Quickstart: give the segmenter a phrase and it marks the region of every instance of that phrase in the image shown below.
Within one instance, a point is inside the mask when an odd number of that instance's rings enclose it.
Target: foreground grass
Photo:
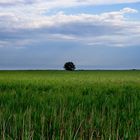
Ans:
[[[59,71],[0,71],[0,139],[5,140],[31,140],[29,139],[38,140],[83,140],[138,140],[140,137],[140,71],[77,71],[73,72]]]

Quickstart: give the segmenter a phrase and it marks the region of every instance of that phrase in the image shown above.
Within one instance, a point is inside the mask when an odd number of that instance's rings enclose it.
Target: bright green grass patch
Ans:
[[[0,71],[0,139],[5,140],[13,140],[17,139],[28,140],[32,139],[39,140],[39,139],[44,140],[90,140],[114,140],[118,139],[127,140],[137,140],[140,136],[140,71],[77,71],[73,72],[61,71]]]

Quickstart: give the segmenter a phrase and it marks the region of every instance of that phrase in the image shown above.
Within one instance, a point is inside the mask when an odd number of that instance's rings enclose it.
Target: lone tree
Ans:
[[[64,65],[64,69],[70,71],[74,71],[76,68],[73,62],[66,62]]]

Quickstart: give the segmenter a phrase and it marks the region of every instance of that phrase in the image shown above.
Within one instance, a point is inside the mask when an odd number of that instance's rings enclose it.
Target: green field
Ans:
[[[72,72],[62,71],[0,71],[0,140],[139,140],[140,138],[140,71],[76,71]]]

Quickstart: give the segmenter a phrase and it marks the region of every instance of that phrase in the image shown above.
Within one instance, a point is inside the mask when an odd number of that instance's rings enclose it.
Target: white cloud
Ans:
[[[35,4],[39,6],[37,7],[42,7],[43,5],[43,8],[46,6],[50,8],[61,7],[65,6],[66,7],[81,5],[98,5],[113,4],[126,3],[130,3],[139,2],[139,0],[116,0],[118,1],[112,0],[105,0],[107,1],[103,0],[58,0],[60,1],[56,0],[27,0],[29,1],[25,0],[1,0],[0,3],[1,4],[32,4],[36,5]]]
[[[129,8],[125,8],[120,11],[121,12],[123,13],[121,14],[130,13],[135,13],[139,12],[135,9]]]
[[[60,12],[55,15],[50,16],[42,15],[37,15],[34,13],[29,13],[25,15],[24,13],[20,12],[11,13],[7,11],[1,12],[0,14],[1,24],[0,22],[1,27],[2,27],[6,26],[6,28],[28,28],[38,28],[45,27],[60,26],[64,24],[77,23],[87,23],[92,25],[93,24],[107,24],[118,25],[122,25],[125,21],[124,16],[125,18],[125,14],[130,13],[134,13],[138,12],[137,10],[130,8],[125,8],[119,11],[104,13],[98,15],[88,14],[69,15],[66,15],[62,12]]]
[[[66,40],[77,41],[93,46],[101,46],[105,44],[108,46],[111,44],[114,46],[122,47],[123,46],[138,45],[140,42],[138,38],[140,37],[140,21],[128,21],[124,14],[129,14],[139,12],[135,9],[129,8],[129,7],[121,9],[120,11],[116,11],[98,14],[99,15],[89,14],[75,14],[67,15],[62,12],[58,12],[57,14],[48,16],[43,13],[54,8],[59,8],[76,6],[83,5],[111,4],[120,3],[137,2],[137,0],[120,0],[116,1],[110,0],[105,1],[101,0],[96,1],[90,0],[47,0],[49,1],[41,0],[1,0],[0,5],[6,4],[8,6],[4,7],[0,7],[0,30],[1,28],[0,34],[4,38],[9,38],[6,40],[1,39],[0,46],[12,46],[11,43],[14,46],[24,46],[29,44],[37,40],[42,41],[46,39],[57,40],[57,39],[62,40]],[[134,41],[130,41],[133,39]]]

